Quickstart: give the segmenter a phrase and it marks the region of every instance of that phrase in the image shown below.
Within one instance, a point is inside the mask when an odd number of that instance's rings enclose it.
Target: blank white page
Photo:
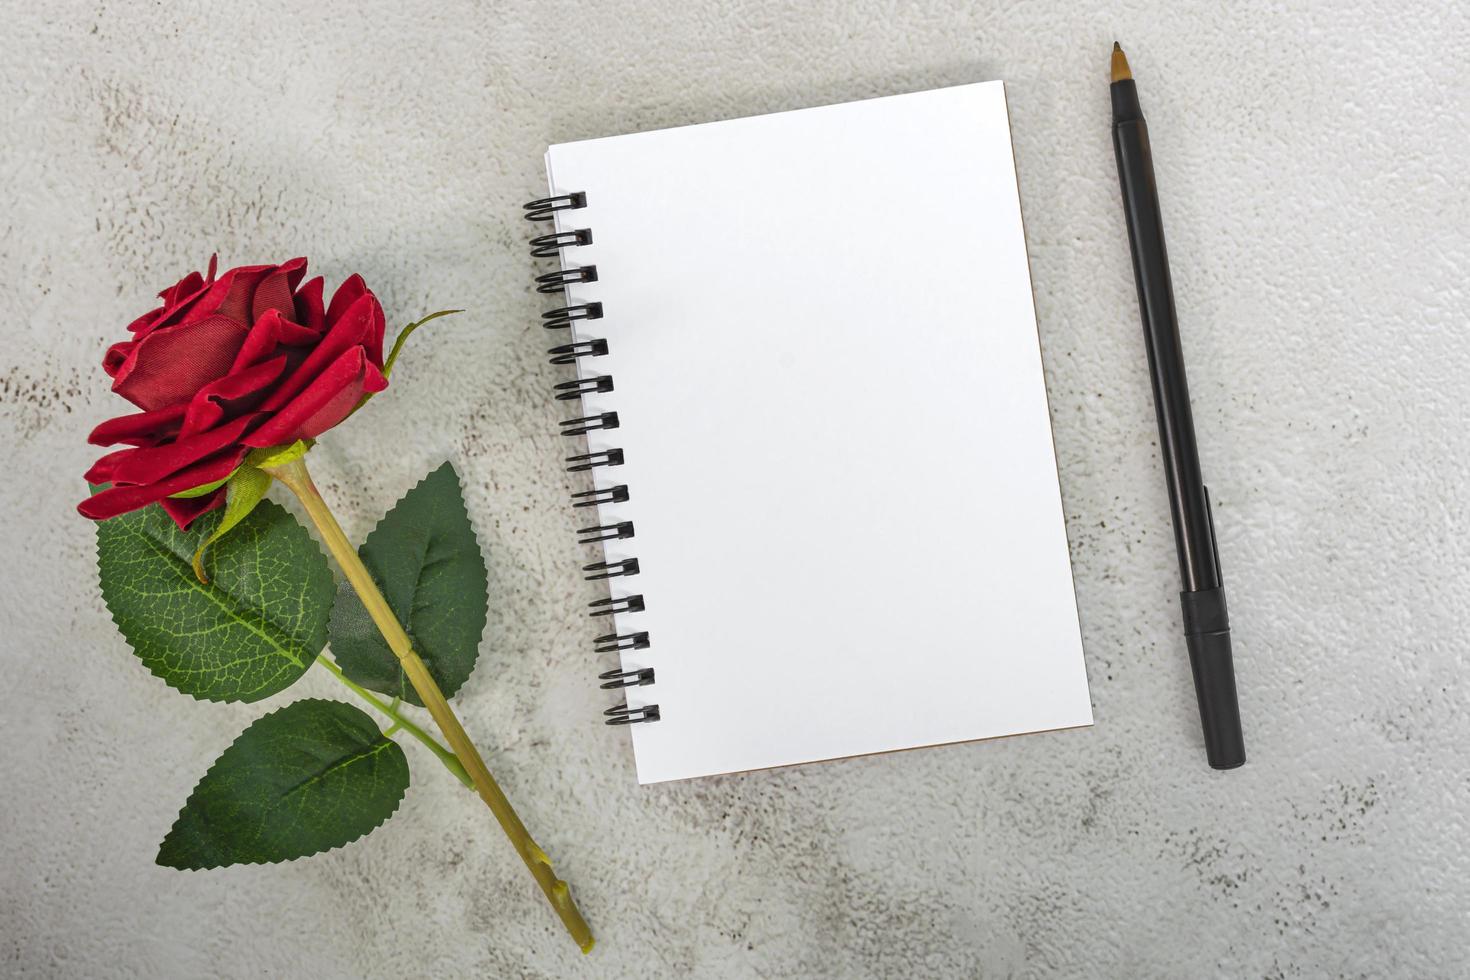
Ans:
[[[613,596],[642,595],[646,610],[614,617],[617,633],[649,632],[650,647],[621,654],[623,669],[655,668],[655,684],[627,689],[630,705],[659,704],[661,721],[630,726],[641,783],[1092,724],[1003,86],[995,82],[551,147],[546,156],[552,194],[585,192],[586,206],[557,213],[557,230],[590,229],[593,242],[563,252],[564,267],[596,265],[597,281],[571,286],[567,303],[603,303],[603,318],[578,322],[577,339],[606,338],[608,354],[579,360],[581,376],[610,375],[614,390],[569,403],[568,417],[616,411],[619,428],[591,433],[589,451],[622,448],[625,464],[593,470],[598,486],[627,485],[629,500],[598,508],[599,525],[632,520],[636,535],[606,544],[608,561],[637,557],[640,574],[610,579]],[[597,670],[614,668],[616,654],[603,654]]]

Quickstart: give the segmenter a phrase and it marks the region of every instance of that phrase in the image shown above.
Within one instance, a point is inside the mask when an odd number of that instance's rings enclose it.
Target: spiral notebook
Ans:
[[[549,355],[569,373],[554,392],[568,410],[562,425],[589,577],[610,589],[592,604],[589,659],[608,693],[607,722],[630,731],[639,781],[648,783],[1092,724],[1003,85],[994,82],[549,147],[549,197],[528,204],[527,218],[553,223],[531,248],[560,266],[537,277],[538,289],[560,302],[543,319],[556,342]]]

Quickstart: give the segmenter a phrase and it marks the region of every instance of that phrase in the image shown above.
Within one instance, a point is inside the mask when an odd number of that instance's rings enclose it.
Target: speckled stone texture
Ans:
[[[0,363],[5,579],[0,639],[10,692],[0,718],[0,973],[22,976],[956,977],[1463,976],[1470,972],[1470,723],[1466,692],[1470,343],[1466,338],[1470,27],[1464,4],[1124,3],[1083,12],[1061,3],[640,3],[142,4],[4,1],[6,56],[0,63],[4,359]],[[518,205],[541,190],[545,144],[995,78],[1007,78],[1055,432],[1097,723],[1096,728],[639,789],[626,737],[602,727],[579,562],[545,358]],[[75,515],[91,424],[126,407],[103,384],[100,355],[153,295],[217,250],[228,265],[306,254],[331,283],[361,270],[397,324],[449,305],[470,310],[415,337],[390,391],[313,454],[320,484],[355,537],[437,462],[455,461],[491,563],[491,618],[480,667],[457,702],[509,794],[575,891],[602,942],[590,959],[577,954],[483,807],[410,741],[414,781],[401,812],[364,842],[296,864],[183,874],[153,866],[154,849],[199,775],[248,721],[302,694],[349,697],[323,673],[263,705],[203,705],[168,690],[131,657],[96,595],[91,527]],[[1153,132],[1197,420],[1230,592],[1250,764],[1228,775],[1205,769],[1176,602],[1177,576],[1108,127],[1107,52],[1116,36],[1132,57]]]

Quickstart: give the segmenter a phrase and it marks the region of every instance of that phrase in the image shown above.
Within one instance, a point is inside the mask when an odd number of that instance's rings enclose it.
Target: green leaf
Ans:
[[[329,700],[309,699],[293,703],[255,721],[224,751],[194,789],[155,857],[159,865],[182,869],[204,869],[243,863],[269,863],[292,860],[347,844],[376,829],[396,811],[410,782],[407,760],[400,746],[380,733],[373,720],[357,707]]]
[[[324,646],[334,586],[331,572],[317,544],[291,515],[271,501],[263,501],[231,533],[212,548],[209,563],[214,580],[208,586],[197,581],[190,562],[200,543],[213,533],[223,516],[218,510],[200,517],[189,531],[180,531],[159,506],[152,506],[97,523],[98,565],[102,595],[123,636],[147,668],[171,686],[200,700],[254,702],[286,688],[306,671]]]
[[[410,491],[385,515],[358,552],[446,698],[454,695],[473,671],[488,611],[486,566],[464,504],[457,473],[446,462]],[[396,658],[348,582],[344,582],[339,586],[330,624],[331,648],[338,664],[351,681],[420,706],[420,699],[403,673]]]
[[[246,465],[236,470],[227,481],[226,504],[222,518],[196,550],[191,562],[192,568],[198,581],[207,585],[210,581],[203,567],[203,558],[208,547],[227,533],[252,512],[255,507],[264,497],[271,483],[271,476],[259,469]]]

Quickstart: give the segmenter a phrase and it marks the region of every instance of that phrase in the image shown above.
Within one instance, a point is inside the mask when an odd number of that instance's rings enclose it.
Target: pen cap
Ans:
[[[1221,770],[1237,768],[1246,761],[1235,679],[1228,618],[1223,588],[1181,593],[1187,642],[1201,720],[1208,764],[1213,768]]]
[[[1226,632],[1188,635],[1187,640],[1199,707],[1208,764],[1215,769],[1223,770],[1237,768],[1246,761],[1232,661],[1230,634]]]

